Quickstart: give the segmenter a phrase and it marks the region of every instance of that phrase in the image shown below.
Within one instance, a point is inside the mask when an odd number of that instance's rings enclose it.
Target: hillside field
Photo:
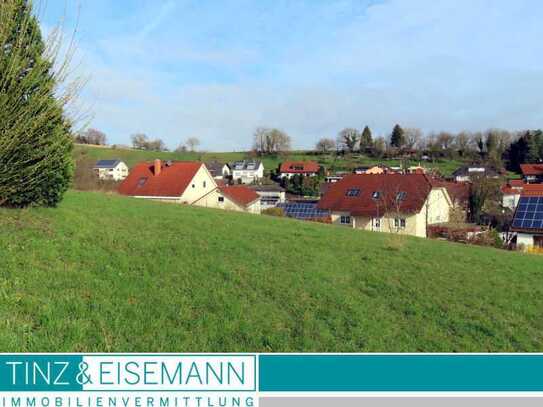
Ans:
[[[4,352],[197,352],[314,351],[318,352],[543,351],[543,257],[435,241],[387,235],[292,220],[143,201],[98,193],[70,192],[58,208],[17,210],[0,209],[0,348]]]
[[[209,152],[189,152],[185,153],[145,151],[131,149],[105,148],[82,145],[75,145],[74,156],[77,162],[84,158],[95,161],[101,159],[122,159],[130,167],[142,161],[151,161],[157,158],[164,160],[184,160],[217,161],[227,163],[250,157],[247,152],[219,152],[215,153]],[[381,164],[392,166],[400,166],[401,162],[397,160],[382,160],[374,158],[355,155],[347,158],[337,158],[332,155],[322,155],[301,151],[294,151],[288,154],[280,156],[269,156],[261,158],[267,171],[276,169],[282,161],[291,160],[301,161],[308,160],[316,161],[328,169],[341,170],[349,170],[357,166]],[[443,175],[449,175],[463,163],[455,160],[440,160],[433,163],[423,163],[426,167],[439,169]],[[412,160],[409,165],[419,165],[418,161]]]

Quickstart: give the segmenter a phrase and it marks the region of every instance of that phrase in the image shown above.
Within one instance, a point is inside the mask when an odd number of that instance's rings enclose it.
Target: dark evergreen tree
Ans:
[[[508,160],[508,169],[516,172],[520,171],[520,164],[527,163],[536,163],[543,159],[543,133],[540,129],[536,131],[528,131],[521,136],[517,141],[511,144],[506,153],[506,156]]]
[[[372,133],[369,127],[365,126],[361,135],[360,142],[360,152],[364,152],[371,148],[373,145]]]
[[[73,171],[71,124],[64,116],[63,111],[65,100],[55,95],[57,80],[53,67],[53,63],[42,38],[38,21],[33,15],[31,3],[26,0],[1,0],[0,5],[0,84],[0,205],[19,207],[34,205],[54,206],[61,200],[70,183]]]
[[[400,126],[399,124],[396,124],[393,129],[390,142],[391,146],[397,148],[402,148],[405,146],[406,142],[404,131]]]

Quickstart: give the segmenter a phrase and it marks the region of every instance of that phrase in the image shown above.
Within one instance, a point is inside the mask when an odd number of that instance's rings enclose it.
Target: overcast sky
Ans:
[[[65,30],[69,30],[80,7],[78,40],[80,68],[91,77],[82,100],[95,114],[91,125],[106,132],[110,143],[128,144],[131,133],[143,132],[154,138],[161,138],[173,149],[187,137],[196,136],[203,142],[200,148],[211,151],[240,150],[250,148],[253,130],[259,126],[278,127],[291,135],[295,148],[313,147],[319,137],[335,137],[341,128],[370,126],[376,134],[388,134],[395,123],[425,130],[480,130],[488,128],[524,129],[543,127],[543,1],[535,0],[220,0],[48,0],[46,10],[41,16],[44,27],[52,27],[66,14]]]

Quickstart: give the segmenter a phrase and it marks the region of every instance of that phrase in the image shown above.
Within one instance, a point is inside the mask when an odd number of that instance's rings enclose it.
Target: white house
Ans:
[[[128,176],[129,172],[128,166],[124,162],[120,160],[98,160],[93,169],[98,178],[102,180],[122,181]]]
[[[279,170],[279,174],[281,178],[290,178],[296,175],[310,176],[314,176],[318,175],[321,166],[317,163],[312,161],[288,161],[282,163]]]
[[[270,185],[258,185],[250,186],[251,189],[257,193],[260,197],[260,202],[262,210],[274,207],[281,203],[284,203],[286,200],[286,193],[285,189],[280,186],[276,184]]]
[[[221,180],[231,175],[230,167],[226,164],[220,163],[216,161],[215,161],[204,163],[209,171],[213,177],[214,178],[218,180]]]
[[[512,224],[511,231],[517,233],[517,246],[526,250],[543,252],[543,184],[527,184],[525,185],[515,212]]]
[[[499,173],[494,168],[482,165],[467,165],[459,168],[452,174],[456,182],[471,182],[473,177],[499,178]]]
[[[230,166],[232,178],[234,182],[240,182],[243,184],[250,184],[256,182],[264,177],[264,166],[261,161],[245,160],[233,162]]]

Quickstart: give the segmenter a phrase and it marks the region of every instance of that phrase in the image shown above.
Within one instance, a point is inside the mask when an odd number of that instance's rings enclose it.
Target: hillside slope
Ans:
[[[70,192],[58,209],[0,210],[0,347],[4,352],[23,351],[173,351],[177,352],[214,351],[543,351],[543,257],[413,238],[399,240],[383,235],[284,219],[154,203],[94,193]]]
[[[217,161],[227,163],[248,158],[248,152],[210,152],[196,153],[188,152],[184,153],[145,151],[129,149],[109,148],[104,148],[82,145],[76,145],[74,151],[75,160],[87,158],[95,161],[99,159],[122,159],[130,167],[141,161],[151,161],[157,158],[165,160],[186,160]],[[287,160],[301,161],[306,160],[313,160],[329,169],[341,170],[350,169],[363,165],[373,165],[381,163],[391,166],[400,166],[401,162],[397,160],[383,160],[365,157],[342,159],[337,159],[331,155],[316,155],[301,151],[295,151],[283,156],[267,156],[262,158],[266,171],[270,171],[276,169],[282,161]],[[438,168],[444,175],[449,175],[463,163],[455,160],[441,160],[435,163],[427,163],[426,166]],[[421,164],[413,159],[409,164],[414,165]]]

